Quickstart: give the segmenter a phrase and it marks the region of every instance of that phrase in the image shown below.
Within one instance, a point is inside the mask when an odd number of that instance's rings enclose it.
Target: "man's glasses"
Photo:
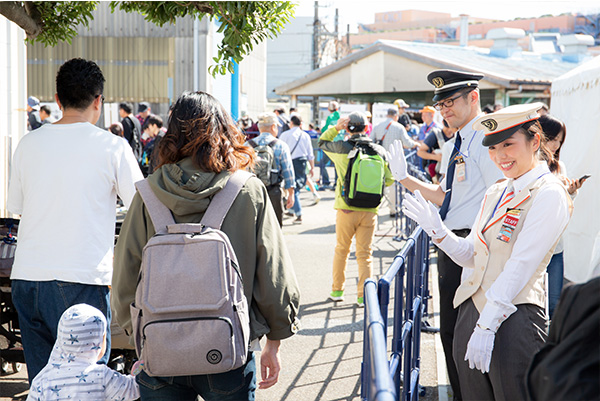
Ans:
[[[447,99],[436,103],[433,106],[436,110],[441,111],[444,107],[447,108],[451,108],[453,105],[455,100],[471,92],[469,90],[468,92],[462,93],[452,98]]]
[[[103,103],[105,102],[105,98],[104,95],[100,94],[101,95],[97,95],[96,98],[99,97],[101,97],[102,104]]]

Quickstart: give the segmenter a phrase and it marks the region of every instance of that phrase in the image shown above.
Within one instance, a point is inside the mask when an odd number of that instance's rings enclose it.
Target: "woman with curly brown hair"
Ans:
[[[245,183],[225,217],[221,230],[227,234],[239,262],[246,296],[250,309],[251,344],[247,363],[240,368],[222,374],[168,377],[151,377],[143,371],[137,376],[142,400],[195,400],[198,395],[207,400],[255,400],[256,367],[252,350],[260,349],[259,339],[266,334],[267,339],[261,355],[261,379],[258,388],[268,388],[277,382],[280,369],[279,352],[280,340],[292,336],[297,330],[298,320],[299,290],[281,230],[264,186],[258,178],[252,177]],[[254,150],[243,145],[245,138],[219,102],[206,92],[183,93],[173,107],[166,133],[161,142],[159,150],[159,168],[147,178],[154,194],[172,213],[176,223],[199,223],[213,196],[224,187],[232,173],[238,170],[252,168],[254,161]],[[113,281],[113,308],[117,322],[130,334],[132,329],[129,306],[134,301],[143,248],[156,231],[140,195],[136,194],[124,222],[116,248]]]

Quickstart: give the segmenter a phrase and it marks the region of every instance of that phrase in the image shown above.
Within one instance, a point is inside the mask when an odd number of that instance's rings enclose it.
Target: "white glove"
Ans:
[[[492,353],[494,346],[495,334],[496,333],[490,330],[486,330],[476,326],[472,335],[469,340],[464,361],[469,361],[469,367],[472,369],[477,369],[484,373],[490,372],[489,371]]]
[[[407,170],[407,166],[403,148],[401,141],[395,140],[390,147],[390,151],[387,153],[389,168],[396,181],[400,181],[406,179],[408,175]]]
[[[402,206],[405,215],[416,221],[431,238],[436,239],[441,239],[448,235],[448,230],[443,223],[437,208],[432,203],[425,200],[419,190],[415,190],[415,196],[413,196],[408,193],[404,196],[404,200]]]

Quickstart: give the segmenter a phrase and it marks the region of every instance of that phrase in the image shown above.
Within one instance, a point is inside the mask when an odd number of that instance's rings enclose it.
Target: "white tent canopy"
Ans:
[[[600,55],[584,64],[555,79],[552,83],[552,99],[551,114],[565,122],[567,133],[566,140],[561,151],[561,159],[566,165],[569,178],[578,178],[585,174],[590,174],[591,178],[582,186],[574,203],[575,207],[571,221],[565,232],[565,278],[575,282],[583,282],[590,278],[592,271],[592,251],[596,237],[600,235]]]

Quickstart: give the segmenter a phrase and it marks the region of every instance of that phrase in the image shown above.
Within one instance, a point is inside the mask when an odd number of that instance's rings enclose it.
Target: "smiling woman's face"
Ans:
[[[536,133],[533,139],[529,140],[525,132],[521,129],[503,142],[489,147],[488,150],[490,158],[503,173],[505,177],[514,179],[518,178],[532,169],[537,165],[538,161],[536,153],[540,145],[540,136]]]

